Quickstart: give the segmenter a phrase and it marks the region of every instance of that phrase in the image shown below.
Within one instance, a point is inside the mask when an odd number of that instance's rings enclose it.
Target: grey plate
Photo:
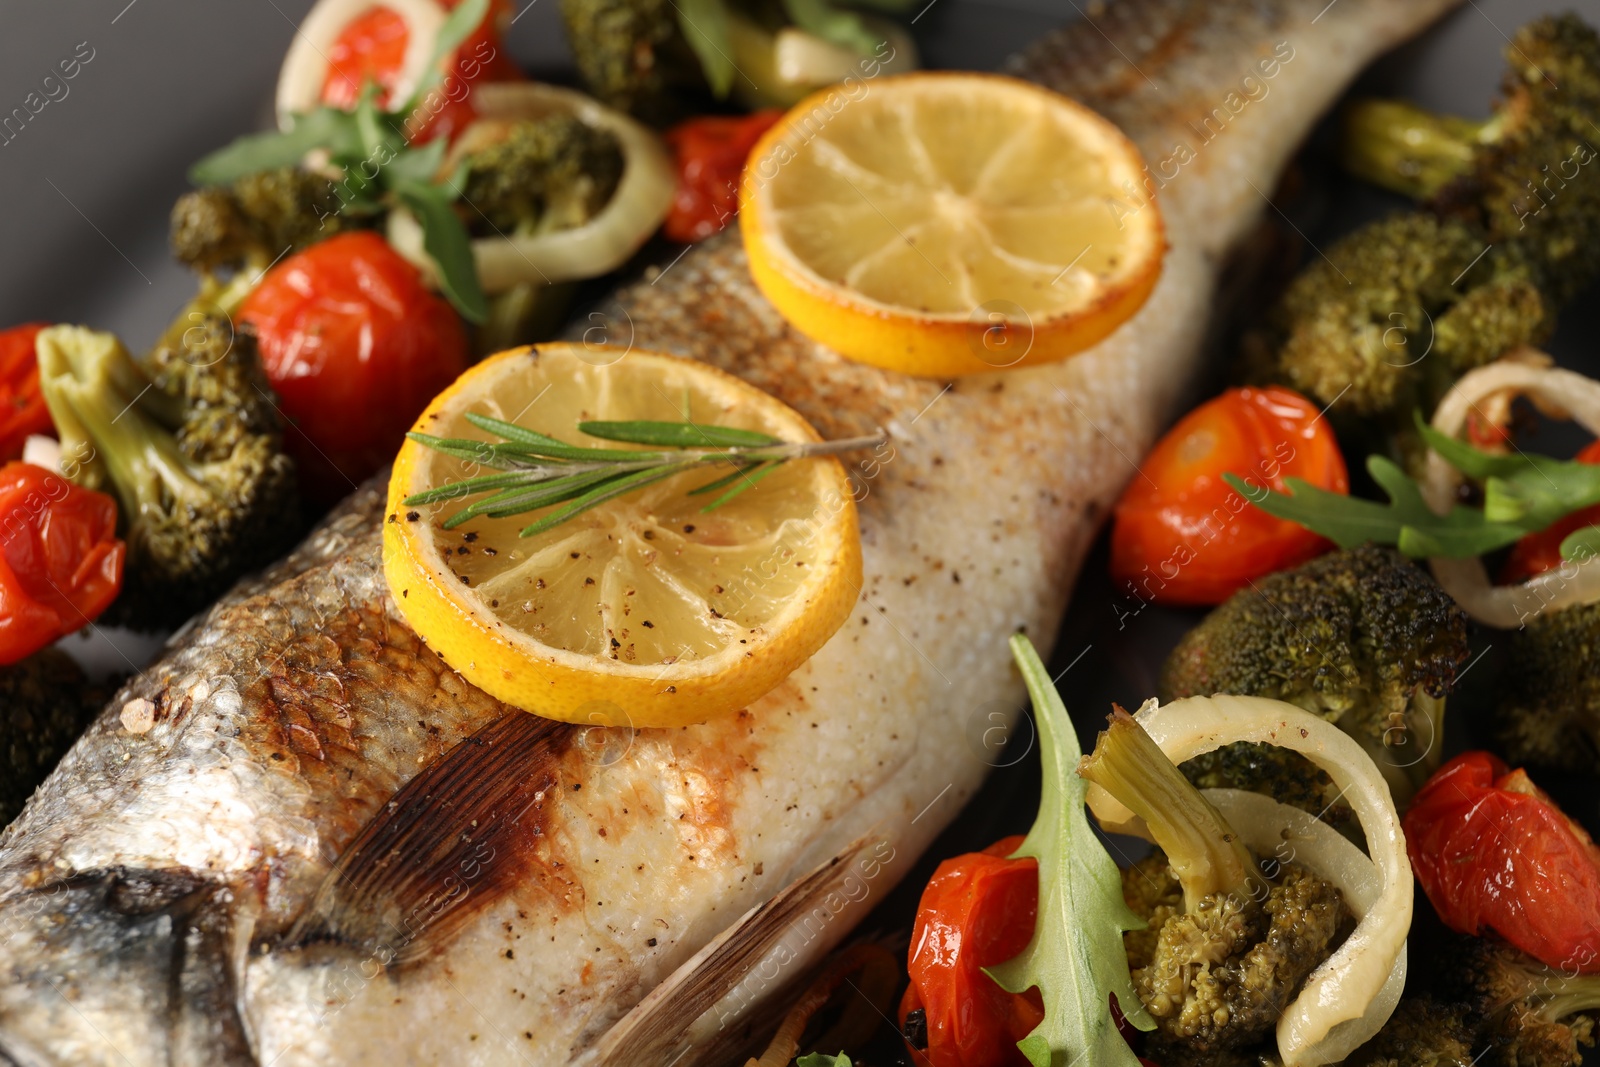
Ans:
[[[0,325],[36,319],[83,322],[117,331],[135,345],[147,344],[192,292],[193,280],[166,252],[166,217],[191,161],[236,135],[264,126],[279,61],[310,0],[99,0],[69,3],[10,0],[0,44],[0,118],[18,106],[76,50],[93,57],[19,133],[0,144]],[[1133,707],[1154,691],[1159,661],[1197,614],[1150,608],[1130,618],[1106,575],[1104,546],[1092,555],[1064,625],[1054,667],[1086,741],[1112,699]],[[1568,6],[1600,24],[1600,0],[1566,4],[1471,0],[1462,9],[1367,72],[1357,91],[1405,96],[1431,107],[1468,115],[1484,115],[1499,80],[1506,36],[1538,14]],[[1074,0],[931,0],[915,24],[929,66],[990,69],[1054,25],[1079,15]],[[1026,828],[1033,811],[1037,764],[1026,722],[983,794],[930,852],[925,864]],[[1400,201],[1342,180],[1326,163],[1315,136],[1302,164],[1318,193],[1297,222],[1317,246]],[[512,52],[535,76],[565,80],[571,72],[554,0],[533,0],[521,9],[509,41]],[[98,633],[66,640],[65,647],[97,670],[123,671],[144,665],[157,643],[118,632]],[[1564,364],[1596,373],[1597,301],[1580,299],[1569,312],[1551,349]],[[924,879],[914,873],[877,915],[883,925],[903,927]],[[1557,790],[1591,826],[1600,811],[1592,789]],[[1471,699],[1452,711],[1455,748],[1474,735]]]

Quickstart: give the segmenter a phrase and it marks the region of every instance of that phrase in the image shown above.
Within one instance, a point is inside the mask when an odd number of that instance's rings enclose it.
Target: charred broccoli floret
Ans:
[[[1131,908],[1148,920],[1147,928],[1124,935],[1135,988],[1158,1027],[1155,1056],[1162,1064],[1187,1065],[1262,1042],[1307,977],[1326,956],[1347,915],[1338,889],[1296,864],[1283,864],[1270,882],[1222,815],[1173,765],[1132,717],[1118,709],[1093,751],[1080,765],[1080,774],[1104,788],[1142,818],[1161,851],[1124,872],[1124,893]]]
[[[1460,374],[1523,344],[1540,344],[1553,331],[1558,310],[1600,273],[1600,184],[1582,176],[1596,154],[1589,146],[1600,118],[1600,36],[1573,15],[1541,19],[1523,28],[1506,50],[1508,66],[1500,109],[1484,124],[1437,118],[1408,105],[1389,103],[1357,107],[1348,125],[1347,156],[1359,174],[1428,199],[1425,211],[1373,223],[1340,242],[1294,282],[1266,329],[1251,341],[1255,365],[1276,358],[1277,376],[1342,413],[1392,416],[1401,431],[1415,406],[1429,407]]]
[[[176,257],[198,271],[209,274],[224,269],[263,268],[288,252],[295,252],[349,228],[358,220],[340,211],[342,204],[334,185],[327,178],[299,168],[282,168],[246,176],[230,184],[192,191],[179,198],[171,213],[170,242]]]
[[[1524,763],[1577,771],[1600,772],[1600,604],[1583,604],[1541,613],[1512,635],[1508,663],[1500,678],[1501,693],[1496,705],[1497,731],[1507,759],[1516,764]]]
[[[652,123],[666,123],[683,112],[682,97],[704,95],[710,88],[695,54],[681,32],[677,12],[671,0],[561,0],[561,12],[580,75],[587,89],[603,102]]]
[[[12,665],[0,667],[0,831],[16,817],[36,786],[46,777],[98,711],[103,693],[88,684],[81,669],[66,653],[47,647]]]
[[[1428,575],[1392,549],[1366,545],[1325,555],[1292,570],[1274,574],[1235,594],[1182,639],[1163,666],[1162,690],[1165,699],[1221,693],[1281,699],[1333,721],[1367,747],[1402,801],[1436,767],[1440,751],[1445,697],[1468,654],[1465,615]],[[1195,775],[1216,775],[1231,768],[1233,780],[1214,783],[1268,792],[1294,804],[1327,792],[1319,778],[1309,789],[1299,763],[1261,760],[1252,765],[1252,754],[1235,749],[1229,756],[1196,764]],[[1251,781],[1257,767],[1268,777]]]
[[[1346,1067],[1471,1067],[1474,1062],[1472,1028],[1464,1005],[1441,1001],[1427,995],[1404,997],[1379,1032],[1345,1061]]]
[[[463,193],[468,228],[478,236],[532,234],[576,227],[590,220],[608,203],[620,182],[625,161],[616,135],[569,115],[555,115],[512,124],[497,141],[470,154],[464,162],[467,172]]]
[[[1504,944],[1488,938],[1462,937],[1452,954],[1456,957],[1442,970],[1449,993],[1462,999],[1477,1021],[1478,1047],[1487,1052],[1482,1061],[1489,1067],[1576,1067],[1582,1061],[1580,1047],[1594,1047],[1595,1012],[1600,1009],[1600,975],[1577,974],[1571,969],[1552,969]]]
[[[226,320],[211,319],[183,334],[177,344],[160,345],[148,359],[137,363],[114,336],[77,327],[55,327],[42,333],[37,343],[43,392],[60,436],[66,470],[74,482],[116,494],[129,552],[123,591],[111,609],[115,621],[150,629],[178,623],[216,598],[236,577],[273,559],[288,547],[299,528],[294,466],[282,447],[280,421],[251,337],[233,333]]]

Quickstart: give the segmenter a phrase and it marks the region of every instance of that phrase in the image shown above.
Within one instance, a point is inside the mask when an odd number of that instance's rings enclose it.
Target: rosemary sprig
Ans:
[[[887,441],[885,433],[823,442],[786,442],[758,431],[686,421],[586,421],[578,423],[579,432],[598,439],[645,446],[641,449],[611,449],[576,446],[510,422],[471,412],[464,416],[472,426],[500,438],[499,442],[408,433],[409,439],[447,455],[499,471],[450,482],[406,498],[406,506],[424,506],[475,496],[479,498],[446,518],[442,528],[452,529],[479,517],[502,518],[563,504],[521,530],[522,537],[544,532],[593,507],[669,477],[700,468],[730,466],[732,471],[687,492],[692,496],[721,492],[700,510],[710,513],[749,489],[787,461],[875,447]]]

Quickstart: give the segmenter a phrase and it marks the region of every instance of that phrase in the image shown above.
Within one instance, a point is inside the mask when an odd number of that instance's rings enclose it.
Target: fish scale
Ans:
[[[159,661],[127,685],[0,838],[0,1060],[24,1064],[624,1064],[709,1062],[760,1023],[760,1007],[848,933],[976,790],[994,757],[982,743],[992,709],[1023,700],[1005,643],[1018,630],[1049,646],[1091,538],[1194,372],[1223,257],[1259,219],[1282,166],[1313,123],[1368,61],[1451,6],[1451,0],[1125,1],[1044,39],[1008,69],[1080,99],[1119,123],[1150,160],[1171,243],[1162,278],[1144,309],[1103,343],[1065,363],[947,383],[912,379],[844,361],[795,333],[753,288],[736,234],[716,237],[658,275],[622,290],[574,334],[667,351],[721,366],[792,405],[829,437],[888,428],[893,451],[857,467],[865,573],[862,595],[845,627],[780,687],[735,716],[701,726],[639,732],[539,725],[466,684],[408,630],[380,573],[381,486],[363,487],[286,561],[243,585],[183,631]],[[128,732],[120,708],[141,697],[156,708],[149,730]]]

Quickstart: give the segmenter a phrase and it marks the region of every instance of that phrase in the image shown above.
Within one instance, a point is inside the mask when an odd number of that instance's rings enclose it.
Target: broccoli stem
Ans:
[[[64,453],[85,457],[79,462],[98,466],[110,480],[120,500],[126,523],[153,508],[165,513],[174,510],[174,504],[199,506],[210,502],[210,494],[169,429],[162,425],[162,405],[171,399],[153,385],[114,337],[82,331],[76,343],[41,346],[41,374],[51,382],[46,394],[62,437]]]
[[[1420,201],[1431,197],[1450,182],[1468,171],[1476,150],[1495,141],[1501,134],[1503,119],[1499,115],[1482,122],[1433,113],[1406,102],[1386,100],[1362,100],[1350,105],[1344,116],[1341,156],[1345,168],[1358,177]]]
[[[1213,805],[1193,786],[1131,715],[1118,706],[1110,718],[1108,728],[1100,734],[1094,751],[1080,761],[1078,774],[1105,789],[1144,820],[1156,844],[1162,849],[1185,894],[1185,911],[1194,911],[1207,896],[1234,893],[1264,895],[1265,887],[1254,860],[1239,837]]]
[[[1534,1002],[1536,1014],[1546,1022],[1554,1023],[1580,1012],[1587,1012],[1600,1009],[1600,976],[1592,975],[1570,976],[1560,972],[1555,972],[1541,980],[1541,992]]]

